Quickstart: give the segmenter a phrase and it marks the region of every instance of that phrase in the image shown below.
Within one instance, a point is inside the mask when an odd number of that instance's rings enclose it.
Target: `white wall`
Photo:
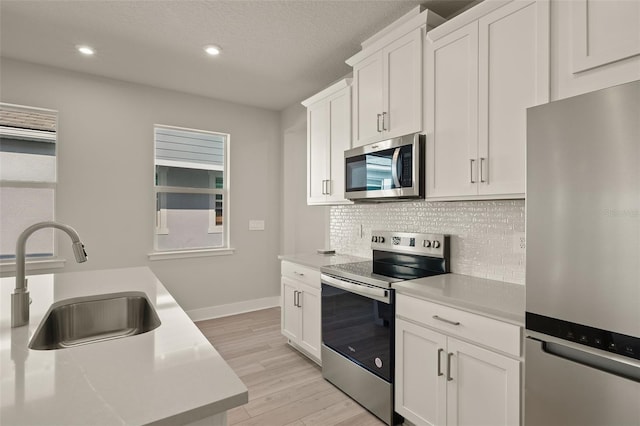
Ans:
[[[74,263],[69,244],[60,236],[59,253],[67,259],[66,271],[148,265],[185,309],[193,310],[279,295],[279,242],[280,238],[282,145],[279,113],[141,85],[133,84],[2,58],[0,69],[1,101],[57,110],[59,114],[58,177],[56,219],[77,228],[86,246],[90,261],[83,264]],[[155,212],[153,189],[153,124],[161,124],[221,132],[231,134],[230,156],[231,162],[231,244],[237,251],[234,255],[176,260],[149,261],[147,255],[152,250]],[[266,223],[266,231],[248,231],[248,219],[263,219]]]
[[[306,108],[299,104],[295,104],[282,111],[281,125],[283,133],[283,211],[282,253],[287,254],[315,252],[319,248],[329,247],[329,208],[324,206],[310,206],[306,205],[307,187],[306,171],[307,165],[307,145]]]

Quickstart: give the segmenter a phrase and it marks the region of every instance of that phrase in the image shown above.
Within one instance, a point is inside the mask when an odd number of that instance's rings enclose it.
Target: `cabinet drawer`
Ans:
[[[442,331],[446,334],[463,338],[507,353],[519,357],[521,353],[521,330],[519,326],[449,307],[408,296],[400,294],[397,297],[396,314],[400,316],[438,330]]]
[[[282,261],[281,268],[281,272],[282,276],[288,277],[304,283],[312,287],[317,288],[321,288],[320,279],[320,271],[304,266],[294,263],[286,261]]]

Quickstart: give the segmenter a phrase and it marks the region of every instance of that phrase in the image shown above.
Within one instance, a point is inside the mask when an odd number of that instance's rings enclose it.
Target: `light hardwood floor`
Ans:
[[[322,378],[320,367],[287,344],[287,340],[280,334],[280,308],[272,308],[238,315],[197,322],[196,324],[245,384],[249,392],[249,402],[245,405],[229,411],[228,416],[229,425],[256,426],[307,426],[314,425],[331,426],[385,426],[378,419]]]

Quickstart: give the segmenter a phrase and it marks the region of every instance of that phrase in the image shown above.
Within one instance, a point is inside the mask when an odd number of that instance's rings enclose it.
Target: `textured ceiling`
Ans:
[[[360,43],[418,5],[423,4],[445,17],[468,4],[470,0],[325,1],[317,0],[192,1],[188,0],[104,1],[0,0],[0,56],[139,83],[275,110],[280,110],[309,96],[351,71],[343,61],[360,50]],[[208,43],[222,46],[223,52],[219,57],[207,57],[201,48]],[[74,50],[79,43],[93,46],[97,52],[94,57],[82,57]]]

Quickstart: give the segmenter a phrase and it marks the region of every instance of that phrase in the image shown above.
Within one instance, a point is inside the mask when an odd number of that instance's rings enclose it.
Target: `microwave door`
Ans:
[[[392,158],[392,167],[391,167],[393,183],[395,188],[401,188],[401,183],[399,177],[402,173],[398,169],[401,164],[398,160],[402,149],[399,147],[395,149]]]

